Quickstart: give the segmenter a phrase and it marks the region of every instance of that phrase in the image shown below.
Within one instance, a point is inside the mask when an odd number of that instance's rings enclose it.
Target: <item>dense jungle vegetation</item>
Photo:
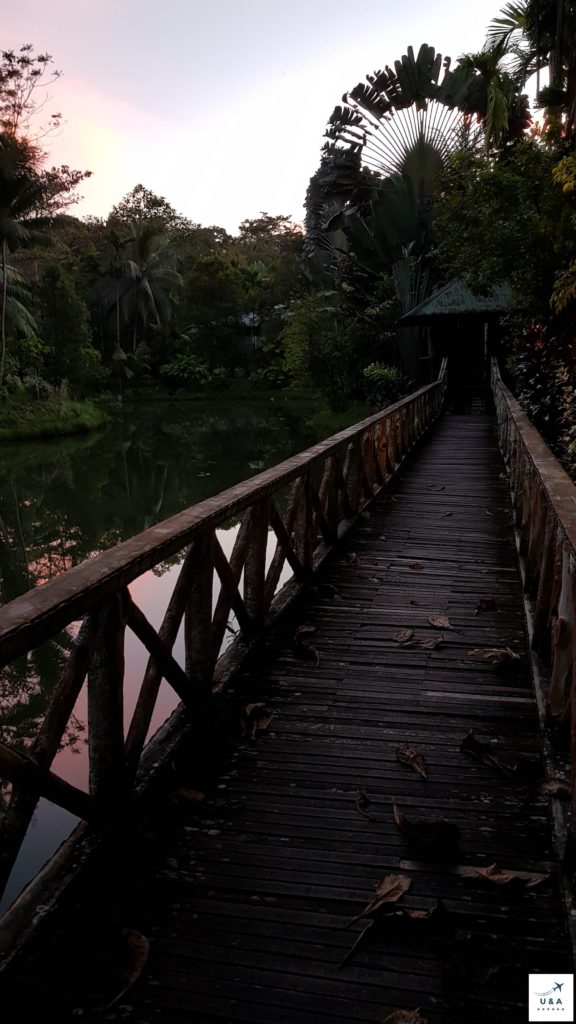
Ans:
[[[0,63],[0,438],[94,427],[106,416],[106,405],[152,393],[211,396],[227,388],[239,396],[294,388],[318,393],[330,409],[341,410],[355,401],[384,404],[410,387],[396,320],[440,285],[456,277],[481,295],[503,281],[510,285],[513,303],[503,325],[509,372],[524,406],[571,470],[576,470],[576,146],[576,2],[569,0],[513,0],[496,16],[480,49],[452,61],[425,43],[350,90],[330,117],[319,166],[308,187],[304,230],[287,215],[265,213],[241,223],[236,235],[191,221],[140,183],[103,218],[74,216],[74,205],[88,172],[49,166],[50,123],[42,123],[41,89],[58,75],[51,57],[28,46],[2,53]],[[533,111],[523,89],[535,81]]]

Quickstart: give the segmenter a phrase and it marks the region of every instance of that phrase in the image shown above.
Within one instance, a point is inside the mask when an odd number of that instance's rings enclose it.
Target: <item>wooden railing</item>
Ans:
[[[118,822],[137,792],[144,753],[153,748],[152,760],[158,760],[167,733],[160,731],[144,750],[162,678],[167,680],[188,712],[201,714],[209,707],[214,690],[222,687],[237,669],[253,643],[306,584],[365,507],[386,485],[410,450],[442,410],[446,386],[446,363],[437,380],[401,401],[276,466],[186,510],[61,575],[0,609],[0,666],[5,666],[72,626],[73,644],[35,739],[26,751],[0,744],[0,776],[13,785],[0,836],[0,885],[4,888],[40,794],[104,831]],[[89,794],[69,784],[50,770],[86,678],[88,703]],[[186,551],[161,627],[154,629],[129,592],[131,582],[170,556]],[[123,719],[124,643],[127,628],[135,634],[147,650],[149,658],[133,716],[126,731]],[[215,530],[240,517],[240,524],[230,559],[226,557]],[[220,652],[232,612],[240,633],[224,654]],[[184,621],[185,665],[177,663],[172,649]],[[279,582],[286,561],[292,569],[293,579],[278,591]],[[266,569],[269,530],[277,543]],[[215,602],[213,598],[215,578],[220,579]]]
[[[518,532],[520,553],[524,571],[526,593],[529,600],[532,646],[548,668],[549,683],[546,689],[545,717],[557,746],[564,743],[570,734],[571,762],[576,765],[576,635],[575,620],[576,598],[576,487],[502,380],[495,359],[492,365],[492,385],[498,424],[500,446],[509,469],[515,525]]]

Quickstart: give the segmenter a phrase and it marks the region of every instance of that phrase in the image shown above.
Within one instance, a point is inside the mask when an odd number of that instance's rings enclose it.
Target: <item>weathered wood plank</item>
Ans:
[[[202,806],[177,811],[170,839],[162,828],[163,853],[134,886],[142,930],[154,939],[149,971],[130,997],[134,1024],[142,1024],[160,1006],[177,1020],[193,1015],[224,1022],[233,1014],[241,1021],[351,1019],[376,1024],[393,1006],[418,1006],[432,1024],[480,1023],[488,1015],[495,1024],[525,1019],[525,974],[531,969],[571,969],[562,929],[562,909],[554,877],[555,859],[546,803],[539,797],[526,809],[527,785],[463,754],[458,746],[471,725],[498,758],[528,758],[532,770],[539,771],[538,721],[526,659],[512,676],[467,655],[468,650],[506,642],[526,656],[521,586],[508,511],[507,485],[495,453],[491,422],[485,418],[444,419],[392,492],[376,501],[369,519],[360,521],[344,550],[331,558],[293,621],[313,624],[319,663],[301,660],[293,646],[293,625],[287,626],[283,651],[269,667],[252,666],[226,701],[231,731],[246,703],[264,702],[270,724],[224,757],[225,766]],[[459,934],[470,934],[486,955],[520,962],[520,971],[500,974],[494,988],[456,979],[453,939],[418,940],[386,932],[368,943],[343,970],[338,969],[358,933],[346,925],[372,895],[374,885],[384,874],[406,873],[413,884],[401,903],[412,910],[430,908],[441,898]],[[460,842],[449,857],[415,849],[395,827],[390,806],[394,798],[411,819],[447,820],[460,827]],[[541,889],[506,891],[461,877],[464,866],[496,863],[510,869],[553,874]],[[398,629],[413,626],[417,641],[442,631],[427,621],[430,613],[449,615],[444,644],[429,652],[393,641]],[[396,746],[413,744],[425,757],[429,770],[426,782],[396,761]],[[364,786],[370,802],[363,817],[356,808],[357,786]],[[494,594],[498,607],[477,613],[479,597]],[[458,518],[459,501],[471,494],[464,528]],[[406,520],[405,496],[413,510]]]

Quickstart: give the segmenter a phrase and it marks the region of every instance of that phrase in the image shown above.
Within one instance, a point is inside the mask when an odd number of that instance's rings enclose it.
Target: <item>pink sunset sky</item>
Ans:
[[[62,111],[65,122],[58,135],[46,140],[50,161],[92,171],[94,176],[83,185],[78,213],[103,216],[138,182],[164,196],[183,214],[202,224],[218,224],[235,233],[241,220],[265,210],[302,219],[304,194],[310,177],[317,168],[326,120],[344,93],[370,72],[400,57],[408,46],[427,42],[455,61],[462,52],[481,49],[487,24],[499,12],[499,0],[477,0],[470,4],[448,0],[409,0],[405,3],[368,0],[357,6],[345,0],[167,0],[3,0],[2,50],[32,43],[37,52],[49,52],[64,76],[51,87],[50,110]]]

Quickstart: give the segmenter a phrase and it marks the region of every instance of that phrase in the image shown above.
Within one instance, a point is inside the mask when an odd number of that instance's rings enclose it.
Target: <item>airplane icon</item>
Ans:
[[[560,983],[556,982],[554,986],[552,991],[557,991],[561,992],[562,986],[563,988],[564,983]]]

